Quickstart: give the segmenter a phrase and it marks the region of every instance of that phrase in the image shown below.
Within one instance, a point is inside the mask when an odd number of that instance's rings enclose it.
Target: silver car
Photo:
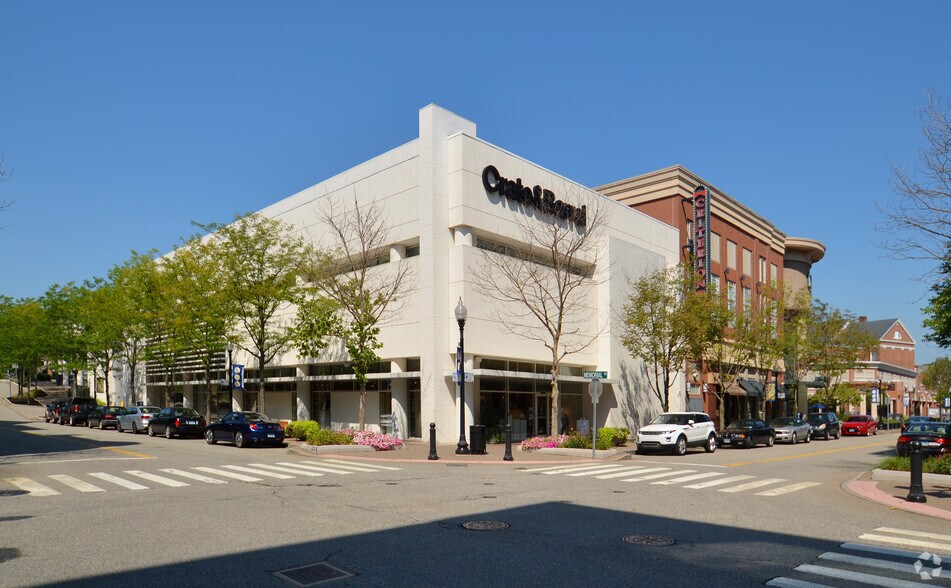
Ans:
[[[795,444],[801,441],[809,443],[811,439],[811,426],[803,420],[795,417],[780,417],[770,421],[769,425],[775,429],[775,438],[776,442],[783,442]]]
[[[130,431],[134,434],[147,431],[148,425],[151,418],[159,413],[161,409],[156,406],[133,406],[127,408],[127,412],[119,416],[116,427],[118,432]]]

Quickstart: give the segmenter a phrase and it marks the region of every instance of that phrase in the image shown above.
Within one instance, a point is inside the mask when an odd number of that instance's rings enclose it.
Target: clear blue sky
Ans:
[[[590,187],[681,163],[794,236],[818,239],[828,246],[826,258],[814,268],[814,294],[833,305],[873,319],[900,317],[918,341],[918,361],[927,361],[946,353],[922,342],[921,312],[928,285],[915,279],[930,268],[885,257],[875,204],[890,200],[890,163],[914,164],[923,145],[917,115],[928,89],[951,95],[951,2],[481,2],[160,2],[3,0],[0,4],[0,146],[11,178],[0,185],[0,199],[19,199],[0,220],[0,294],[18,297],[39,296],[52,284],[100,276],[134,250],[167,249],[193,231],[189,221],[226,221],[235,213],[254,211],[417,136],[417,110],[432,101],[477,123],[479,136]]]

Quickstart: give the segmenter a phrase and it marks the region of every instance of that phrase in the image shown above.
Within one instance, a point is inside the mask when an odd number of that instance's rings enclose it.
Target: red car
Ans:
[[[869,416],[858,415],[856,416],[851,416],[841,423],[841,431],[842,435],[861,435],[868,436],[877,434],[877,421]]]

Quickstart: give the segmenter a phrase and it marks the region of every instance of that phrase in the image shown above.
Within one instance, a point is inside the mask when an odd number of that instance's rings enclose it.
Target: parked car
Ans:
[[[751,448],[760,443],[764,444],[768,447],[772,447],[776,439],[775,429],[759,419],[740,419],[733,422],[718,434],[717,442],[724,447],[738,447]]]
[[[831,436],[838,440],[840,433],[840,422],[834,413],[830,412],[824,413],[813,413],[808,415],[807,420],[811,427],[811,438],[822,437],[827,441]]]
[[[697,446],[703,446],[706,452],[715,452],[717,445],[717,441],[714,423],[707,414],[700,412],[669,412],[658,415],[647,425],[642,427],[637,431],[636,440],[636,451],[640,453],[650,450],[670,451],[677,455],[684,455],[688,447]]]
[[[795,444],[801,441],[807,443],[811,441],[811,426],[801,418],[793,417],[782,417],[771,420],[769,424],[775,431],[775,441]]]
[[[127,412],[117,418],[117,432],[131,431],[134,434],[146,431],[151,418],[161,410],[158,406],[133,406],[127,408]]]
[[[219,441],[231,442],[237,447],[241,448],[251,444],[264,444],[283,445],[285,435],[282,425],[263,414],[255,412],[230,412],[221,419],[208,425],[205,431],[205,439],[208,444],[215,444]]]
[[[917,424],[937,422],[939,421],[936,418],[927,416],[912,416],[903,422],[901,430],[903,434],[912,424]]]
[[[166,438],[171,439],[177,435],[181,437],[190,435],[201,438],[207,424],[205,418],[192,408],[176,407],[165,407],[157,414],[151,417],[148,424],[147,431],[149,436],[155,436],[159,434],[164,434]]]
[[[98,407],[97,401],[92,398],[69,397],[64,403],[60,410],[58,421],[61,425],[68,424],[72,426],[79,424],[87,424],[89,412]]]
[[[877,435],[878,422],[870,416],[860,415],[855,415],[847,418],[841,425],[841,435]]]
[[[65,400],[53,400],[46,406],[45,411],[45,422],[58,421],[60,408],[65,404]]]
[[[121,406],[101,406],[90,412],[88,418],[88,424],[89,428],[97,427],[101,430],[108,428],[117,428],[118,416],[126,413],[126,408]]]
[[[921,422],[911,423],[899,437],[896,444],[896,452],[900,457],[909,455],[912,441],[920,441],[922,454],[932,456],[951,453],[951,423],[933,422]]]

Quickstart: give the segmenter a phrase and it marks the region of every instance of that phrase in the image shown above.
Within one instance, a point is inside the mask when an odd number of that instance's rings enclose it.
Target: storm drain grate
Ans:
[[[672,545],[676,542],[671,538],[653,535],[644,535],[636,534],[623,537],[622,541],[627,543],[650,546],[667,546]]]
[[[469,530],[488,531],[501,530],[509,527],[509,524],[501,521],[469,521],[462,524],[462,527]]]
[[[305,587],[354,576],[355,574],[332,565],[326,562],[321,562],[316,564],[312,564],[273,573],[277,576],[292,583],[297,586]]]

